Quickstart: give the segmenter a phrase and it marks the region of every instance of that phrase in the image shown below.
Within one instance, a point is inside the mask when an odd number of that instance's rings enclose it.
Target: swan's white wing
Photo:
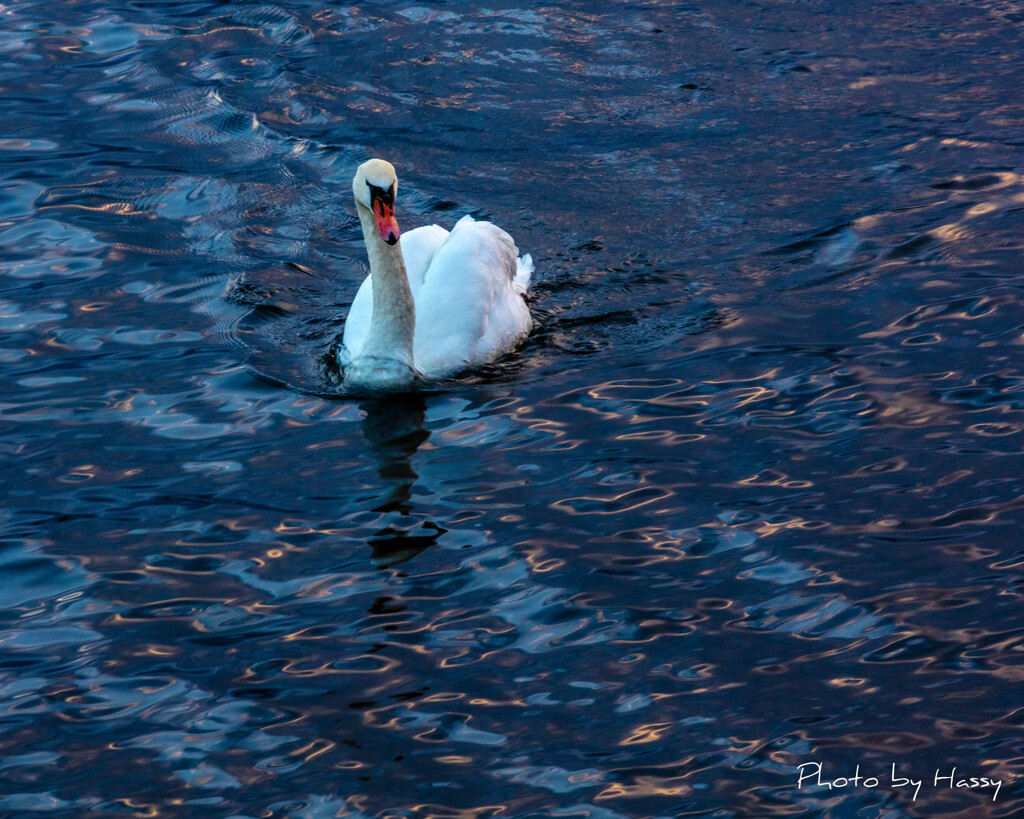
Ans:
[[[414,296],[423,282],[425,275],[438,248],[445,242],[450,232],[435,224],[414,229],[402,235],[400,243],[408,277]]]
[[[528,283],[533,262],[517,260],[516,245],[509,234],[489,222],[477,222],[467,216],[458,222],[432,259],[416,299],[417,320],[414,357],[417,367],[428,377],[451,375],[471,365],[487,362],[514,348],[529,332],[532,322],[522,296]]]
[[[411,289],[415,298],[436,251],[448,237],[449,232],[437,225],[428,225],[406,232],[401,236],[400,244]],[[371,276],[367,276],[363,281],[351,305],[343,333],[343,345],[353,357],[359,353],[368,334],[372,315],[373,292]]]

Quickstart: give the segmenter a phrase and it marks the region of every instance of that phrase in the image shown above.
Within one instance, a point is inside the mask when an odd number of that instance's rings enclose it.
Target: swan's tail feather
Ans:
[[[528,289],[534,269],[534,264],[531,254],[527,253],[517,259],[517,271],[514,279],[515,283],[522,287],[524,292]]]

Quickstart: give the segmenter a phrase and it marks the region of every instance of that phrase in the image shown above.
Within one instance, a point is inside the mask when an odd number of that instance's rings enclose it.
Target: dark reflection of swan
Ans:
[[[370,455],[377,461],[377,471],[386,489],[384,500],[373,509],[384,514],[397,513],[401,518],[377,532],[368,542],[372,549],[372,558],[378,565],[387,566],[412,558],[436,542],[447,530],[415,513],[411,491],[418,477],[411,462],[418,449],[431,435],[424,427],[426,407],[422,394],[391,394],[362,401],[359,406],[365,414],[361,425]]]

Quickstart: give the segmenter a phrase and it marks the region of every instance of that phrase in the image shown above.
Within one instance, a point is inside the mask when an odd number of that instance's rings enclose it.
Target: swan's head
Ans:
[[[356,201],[368,210],[373,213],[382,240],[392,246],[398,242],[400,234],[394,211],[397,191],[397,178],[394,167],[387,161],[379,159],[370,159],[359,166],[353,181],[353,191]]]

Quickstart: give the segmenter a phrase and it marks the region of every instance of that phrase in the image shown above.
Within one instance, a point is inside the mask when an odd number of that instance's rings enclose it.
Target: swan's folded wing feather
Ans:
[[[449,235],[448,231],[435,224],[418,227],[401,235],[400,243],[409,281],[414,295],[423,281],[425,275],[438,248],[445,242]]]
[[[352,357],[359,354],[369,332],[372,313],[372,276],[367,275],[361,284],[350,306],[344,327],[342,340],[344,347]]]
[[[417,299],[417,327],[414,358],[422,371],[435,377],[454,373],[468,366],[491,360],[523,337],[530,328],[529,312],[513,286],[517,271],[516,245],[509,234],[489,222],[479,222],[465,216],[457,224],[432,260]]]
[[[524,295],[528,290],[534,270],[534,263],[531,254],[527,253],[517,259],[517,269],[514,280],[516,284],[520,289],[520,294]]]

